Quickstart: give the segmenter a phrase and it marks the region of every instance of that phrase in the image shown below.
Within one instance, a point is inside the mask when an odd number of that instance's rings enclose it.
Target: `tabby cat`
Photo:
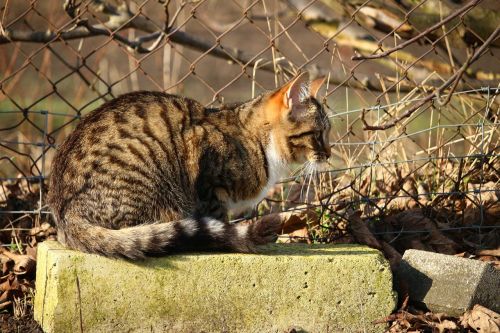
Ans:
[[[330,155],[328,140],[330,124],[322,107],[315,97],[322,83],[322,78],[309,83],[304,72],[277,90],[265,93],[249,101],[229,107],[216,109],[206,108],[192,99],[159,92],[135,92],[126,94],[106,103],[82,118],[75,130],[60,147],[53,162],[48,201],[56,220],[59,241],[71,248],[106,256],[133,259],[163,255],[175,251],[189,249],[216,249],[241,252],[254,252],[257,245],[275,241],[279,225],[271,223],[228,224],[228,209],[239,211],[258,203],[278,179],[284,167],[291,162],[326,160]]]

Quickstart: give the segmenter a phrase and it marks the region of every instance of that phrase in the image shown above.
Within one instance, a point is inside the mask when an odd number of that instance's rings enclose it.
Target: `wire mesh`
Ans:
[[[466,229],[476,231],[480,243],[488,237],[498,238],[499,219],[498,98],[500,91],[500,18],[495,10],[495,1],[408,1],[280,0],[228,1],[216,0],[182,1],[137,0],[125,1],[88,0],[63,2],[33,0],[0,2],[0,225],[4,246],[11,245],[11,232],[48,219],[49,212],[44,197],[54,151],[82,116],[103,102],[132,90],[158,90],[192,97],[208,106],[248,99],[267,89],[274,89],[300,71],[308,71],[312,79],[325,75],[328,82],[321,98],[332,122],[331,144],[335,154],[327,168],[311,173],[304,169],[281,180],[277,188],[250,214],[232,217],[234,222],[260,217],[299,213],[306,216],[309,227],[306,234],[295,237],[318,241],[332,241],[345,236],[346,225],[359,218],[391,245],[405,233],[451,232]],[[414,229],[394,221],[389,228],[381,220],[417,210],[422,226]]]

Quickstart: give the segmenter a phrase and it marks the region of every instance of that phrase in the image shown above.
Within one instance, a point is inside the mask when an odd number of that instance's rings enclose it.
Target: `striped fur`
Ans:
[[[53,162],[48,201],[55,217],[58,230],[58,239],[69,247],[106,256],[134,259],[165,254],[180,250],[211,249],[245,252],[255,252],[255,246],[275,240],[279,225],[260,223],[250,224],[227,224],[227,209],[232,208],[245,208],[261,199],[277,179],[284,165],[306,159],[318,161],[329,157],[328,134],[330,126],[322,109],[314,96],[304,99],[304,89],[316,86],[314,80],[310,85],[303,74],[278,90],[266,93],[250,101],[219,109],[208,109],[192,99],[156,92],[136,92],[123,95],[101,106],[84,117],[73,132],[60,147]]]

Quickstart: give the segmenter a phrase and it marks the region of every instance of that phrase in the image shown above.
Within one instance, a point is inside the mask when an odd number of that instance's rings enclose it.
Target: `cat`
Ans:
[[[189,98],[158,92],[139,91],[125,94],[105,103],[82,118],[76,128],[60,146],[53,161],[49,187],[48,202],[55,218],[59,241],[70,248],[90,253],[133,260],[189,249],[213,249],[249,253],[256,251],[256,245],[275,241],[280,227],[277,223],[228,224],[228,210],[240,211],[258,203],[279,178],[287,164],[306,161],[323,162],[332,154],[328,142],[330,122],[316,96],[324,80],[320,78],[309,83],[306,73],[302,73],[278,89],[264,93],[249,101],[222,108],[208,108]]]

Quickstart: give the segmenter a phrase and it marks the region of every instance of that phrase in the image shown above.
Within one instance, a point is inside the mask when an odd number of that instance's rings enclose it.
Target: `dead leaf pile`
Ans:
[[[382,319],[375,321],[374,324],[388,324],[389,326],[386,332],[390,333],[411,332],[440,332],[438,333],[453,332],[488,333],[500,333],[500,315],[480,305],[475,305],[472,309],[465,312],[460,318],[452,317],[442,313],[423,312],[415,309],[401,310]]]
[[[488,262],[493,266],[498,269],[500,269],[500,247],[499,247],[495,249],[483,250],[479,250],[475,253],[463,252],[455,254],[455,256],[471,259],[474,259],[482,261]]]
[[[288,187],[281,185],[274,188],[270,199],[264,202],[259,211],[263,219],[278,219],[282,224],[283,228],[280,240],[286,242],[326,243],[351,242],[365,244],[383,251],[393,267],[397,266],[406,249],[417,249],[446,254],[470,253],[469,258],[492,262],[493,266],[500,267],[499,261],[500,257],[497,252],[486,252],[500,248],[500,229],[495,227],[500,219],[500,180],[498,171],[499,159],[495,158],[485,165],[473,160],[468,162],[438,161],[437,165],[429,164],[413,169],[407,165],[387,164],[375,169],[368,174],[354,175],[348,171],[342,174],[330,172],[322,173],[313,178],[305,177],[302,183],[295,181]]]
[[[0,282],[0,310],[6,309],[12,307],[16,298],[20,298],[30,290],[34,288],[34,283],[35,265],[36,259],[29,255],[23,255],[14,253],[4,249],[0,250],[1,273]]]
[[[481,332],[500,333],[500,315],[497,313],[480,305],[475,305],[472,309],[464,313],[464,314],[460,319],[460,324],[465,328],[469,328],[474,330],[477,332]]]
[[[31,305],[27,305],[22,300],[33,294],[36,265],[36,250],[38,242],[48,239],[55,239],[56,231],[42,214],[12,214],[2,213],[0,217],[0,312],[5,311],[16,314],[17,317],[22,317]],[[0,184],[0,211],[31,211],[38,208],[40,196],[39,189],[39,183],[32,183],[24,181],[9,181]]]
[[[389,327],[386,332],[392,333],[409,332],[424,332],[426,331],[443,333],[458,330],[458,326],[456,323],[456,318],[445,316],[447,315],[441,313],[435,314],[431,312],[414,314],[407,311],[399,311],[383,319],[373,322],[376,324],[389,323]]]

